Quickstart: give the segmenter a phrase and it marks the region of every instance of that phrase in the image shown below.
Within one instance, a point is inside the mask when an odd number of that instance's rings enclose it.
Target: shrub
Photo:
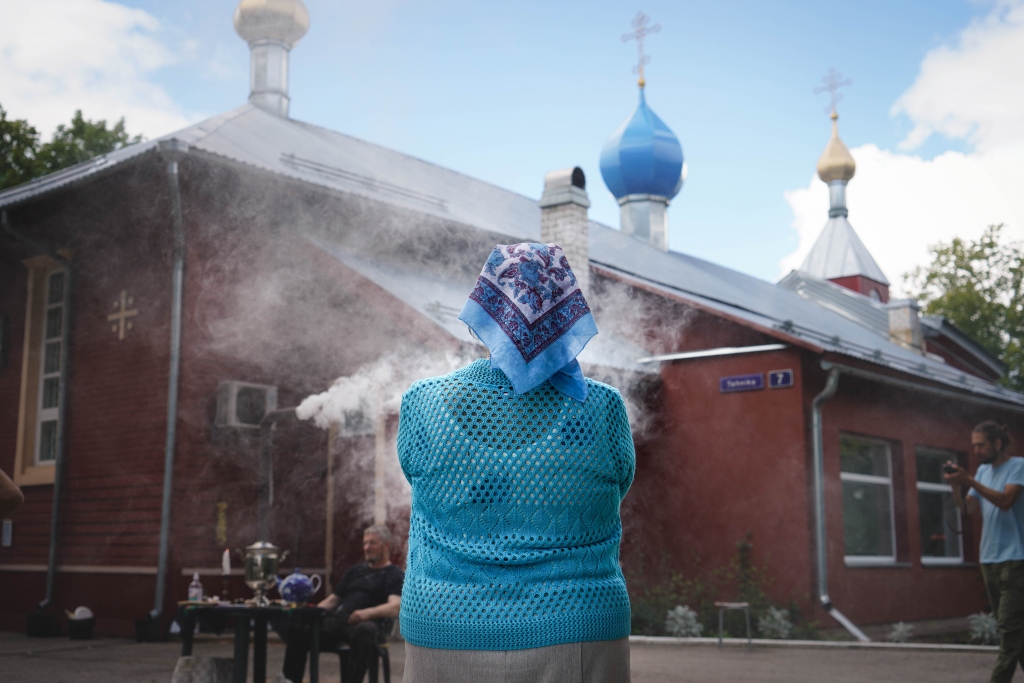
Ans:
[[[793,629],[793,625],[790,620],[788,610],[774,607],[769,607],[766,613],[757,620],[757,628],[759,632],[763,637],[773,639],[786,639],[791,636]]]
[[[902,621],[893,625],[891,630],[887,637],[887,641],[894,643],[906,643],[912,635],[913,630],[913,626]]]
[[[968,621],[970,637],[971,642],[978,642],[985,645],[997,644],[999,641],[999,635],[997,621],[994,615],[990,613],[980,612],[979,613],[968,616]]]
[[[681,637],[700,637],[703,631],[703,625],[699,622],[697,612],[684,605],[678,605],[673,609],[668,611],[665,620],[665,630],[670,636]]]

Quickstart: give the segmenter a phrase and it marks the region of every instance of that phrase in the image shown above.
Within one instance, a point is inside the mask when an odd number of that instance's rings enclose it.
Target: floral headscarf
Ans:
[[[496,246],[487,261],[467,302],[459,316],[490,349],[492,367],[500,368],[511,381],[517,394],[522,394],[549,380],[560,391],[583,402],[586,398],[587,387],[576,357],[597,332],[593,316],[561,247],[553,244],[522,243]]]

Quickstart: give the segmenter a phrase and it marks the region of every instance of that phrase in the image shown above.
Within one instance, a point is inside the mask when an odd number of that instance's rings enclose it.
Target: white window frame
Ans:
[[[957,535],[959,550],[959,557],[939,557],[925,556],[922,551],[921,557],[922,565],[960,565],[964,563],[963,533],[963,517],[958,507],[957,509],[958,531]],[[952,487],[947,484],[942,484],[916,480],[917,492],[923,491],[948,493],[952,495]],[[959,458],[956,452],[943,449],[922,446],[915,449],[915,480],[917,476],[916,469],[917,451],[922,450],[949,454],[949,459],[955,462],[959,462]],[[920,525],[920,499],[918,499],[918,522]]]
[[[64,328],[63,311],[67,298],[66,290],[58,303],[50,303],[51,282],[54,275],[64,274],[63,287],[67,288],[67,280],[64,268],[48,270],[45,276],[45,286],[41,324],[40,344],[38,400],[35,424],[35,444],[32,463],[36,466],[54,466],[56,461],[56,452],[53,459],[42,460],[40,456],[43,442],[42,435],[42,425],[46,422],[55,422],[58,435],[60,430],[59,417],[59,402],[60,390],[59,383],[62,378],[62,369],[59,364],[55,372],[46,373],[46,345],[55,341],[62,345],[66,336]],[[44,407],[46,379],[58,379],[58,405],[48,408]],[[61,310],[61,334],[55,338],[47,338],[47,321],[51,310]],[[58,359],[62,350],[58,346]]]
[[[840,437],[881,444],[885,447],[888,462],[889,476],[867,475],[845,472],[841,470],[842,464],[840,459],[840,482],[853,482],[886,485],[889,493],[890,529],[890,536],[892,547],[892,556],[878,555],[865,556],[849,555],[844,555],[845,564],[852,566],[893,565],[897,562],[895,511],[893,476],[892,449],[891,444],[886,440],[850,434],[844,434]],[[845,536],[844,538],[844,554],[845,552]],[[844,516],[847,511],[843,510]]]

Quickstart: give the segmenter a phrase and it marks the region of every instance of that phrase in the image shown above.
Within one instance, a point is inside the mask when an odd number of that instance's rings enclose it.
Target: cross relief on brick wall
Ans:
[[[113,312],[107,316],[107,321],[113,323],[110,330],[118,334],[118,340],[124,340],[126,332],[132,328],[133,324],[129,319],[138,315],[138,308],[128,308],[134,304],[134,298],[127,296],[127,290],[121,290],[120,296],[119,300],[115,300],[112,305]]]

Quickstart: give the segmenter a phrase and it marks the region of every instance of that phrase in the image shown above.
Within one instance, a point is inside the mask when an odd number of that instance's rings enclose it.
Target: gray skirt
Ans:
[[[480,650],[446,650],[420,647],[405,642],[405,658],[404,683],[630,683],[630,662],[628,637],[616,640],[571,643],[531,649],[500,651]]]

